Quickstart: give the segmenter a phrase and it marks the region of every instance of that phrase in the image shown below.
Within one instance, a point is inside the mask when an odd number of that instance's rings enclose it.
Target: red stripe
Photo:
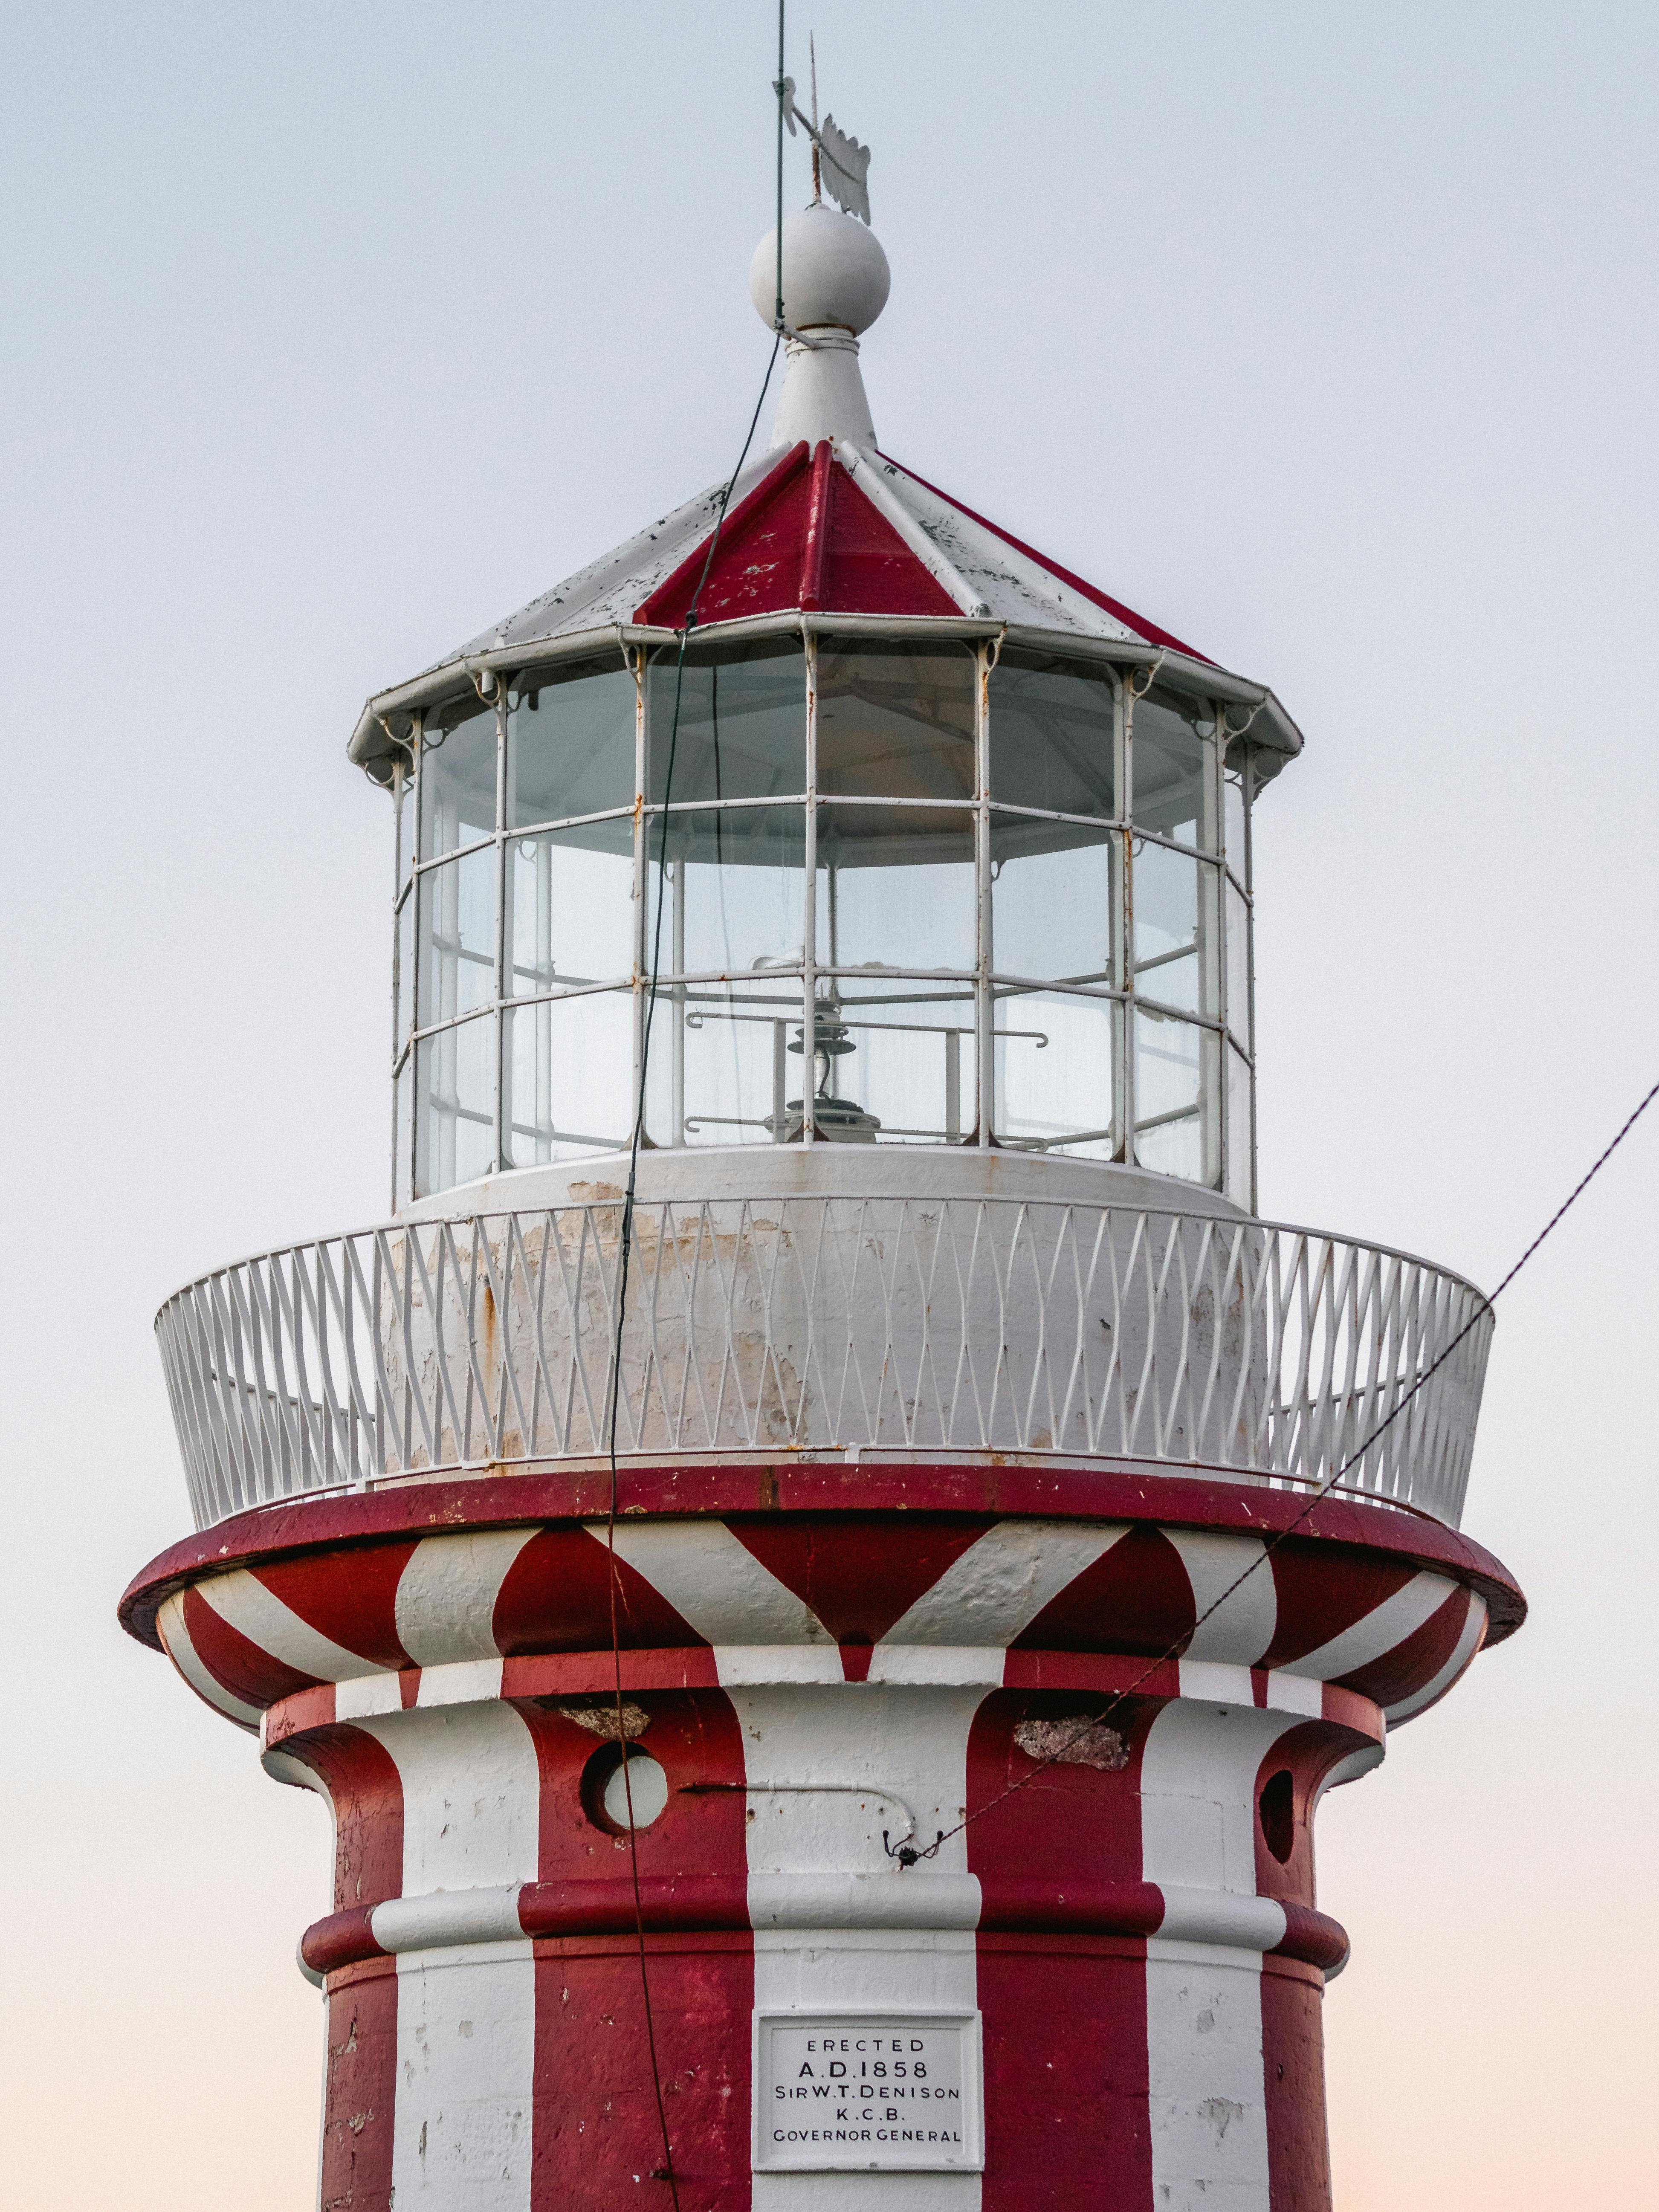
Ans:
[[[314,1972],[326,1974],[372,1959],[389,1955],[374,1936],[370,1924],[374,1906],[360,1906],[337,1912],[313,1923],[301,1936],[299,1948],[301,1960]]]
[[[636,610],[633,619],[641,625],[681,628],[702,574],[715,533],[711,531]],[[758,520],[806,464],[810,449],[804,440],[790,449],[755,489],[726,514],[723,524],[716,526],[723,550]],[[708,581],[714,580],[712,564]]]
[[[1286,1921],[1286,1936],[1267,1955],[1299,1961],[1330,1975],[1341,1968],[1350,1954],[1351,1944],[1345,1927],[1330,1917],[1302,1904],[1282,1902]]]
[[[631,1937],[561,1939],[536,1944],[536,2039],[531,2202],[568,2212],[605,2212],[667,2202],[656,2106],[644,2057],[639,1959]],[[682,2212],[746,2212],[750,2203],[750,2027],[754,1996],[751,1938],[746,1932],[650,1938],[648,1957],[659,2063]]]
[[[641,1692],[631,1701],[642,1710],[647,1725],[633,1740],[665,1769],[669,1793],[665,1809],[636,1839],[641,1893],[653,1899],[653,1911],[695,1915],[700,1898],[730,1926],[747,1926],[746,1799],[741,1733],[734,1710],[724,1692]],[[596,1830],[583,1807],[583,1777],[590,1761],[614,1754],[607,1737],[551,1707],[520,1707],[537,1752],[541,1786],[537,1888],[547,1893],[522,1909],[551,1917],[546,1928],[525,1923],[528,1933],[555,1932],[554,1921],[591,1907],[606,1917],[624,1896],[631,1919],[632,1880],[627,1839]],[[611,1702],[601,1697],[592,1700],[592,1713],[609,1722]],[[696,1920],[676,1916],[659,1924],[685,1927]]]
[[[1468,1590],[1455,1588],[1428,1620],[1376,1659],[1340,1677],[1342,1686],[1386,1707],[1397,1704],[1426,1686],[1451,1659],[1467,1625],[1471,1600]]]
[[[1326,2118],[1322,2017],[1322,1977],[1314,1966],[1271,1959],[1264,1960],[1261,1980],[1264,2087],[1272,2212],[1330,2212],[1332,2200]]]
[[[1148,2104],[1149,2086],[1144,1939],[981,1934],[977,1945],[978,1992],[984,2032],[987,2156],[981,2204],[988,2212],[1147,2212],[1153,2203]]]
[[[539,1938],[631,1933],[637,1927],[632,1879],[612,1875],[605,1879],[527,1885],[520,1896],[520,1919],[526,1935]],[[728,1875],[641,1877],[639,1906],[647,1931],[653,1934],[744,1930],[750,1928],[747,1881]]]
[[[741,1728],[728,1697],[716,1691],[641,1692],[629,1700],[643,1709],[648,1724],[634,1741],[665,1768],[670,1791],[664,1813],[635,1837],[659,2063],[683,2209],[732,2205],[735,2176],[747,2205],[750,2022],[753,2002],[752,1942],[748,1923],[744,1765]],[[589,1760],[615,1755],[611,1743],[554,1709],[520,1707],[535,1743],[541,1783],[538,1882],[520,1893],[520,1922],[538,1941],[532,2203],[605,2209],[640,2200],[645,2178],[662,2164],[654,2101],[641,2069],[644,2024],[629,1841],[599,1832],[583,1812],[582,1778]]]
[[[824,599],[828,610],[935,617],[959,617],[963,608],[918,557],[856,482],[842,474],[837,477],[829,542]]]
[[[514,1699],[554,1696],[601,1699],[615,1695],[616,1668],[612,1654],[608,1650],[578,1653],[544,1655],[507,1659],[503,1663],[502,1697]],[[657,1650],[623,1650],[622,1678],[624,1692],[719,1687],[718,1668],[711,1647],[703,1645],[687,1650],[671,1647]]]
[[[384,2212],[391,2205],[397,2069],[398,1978],[394,1961],[386,1960],[349,1968],[331,1988],[327,1997],[328,2049],[319,2202],[324,2212]]]
[[[334,1810],[336,1837],[334,1904],[337,1913],[366,1909],[403,1893],[404,1807],[401,1779],[394,1760],[376,1737],[349,1723],[288,1738],[283,1748],[317,1774],[328,1791]]]
[[[278,1660],[226,1622],[194,1588],[186,1593],[183,1607],[185,1624],[198,1659],[219,1686],[242,1702],[263,1708],[300,1690],[318,1686],[318,1679]]]
[[[605,1543],[581,1527],[567,1525],[542,1531],[521,1548],[502,1582],[493,1613],[493,1634],[498,1649],[507,1657],[550,1651],[590,1651],[608,1648],[611,1641],[611,1559]],[[617,1633],[623,1647],[699,1645],[707,1643],[641,1573],[618,1556],[615,1564],[617,1589]]]
[[[252,1570],[262,1584],[312,1627],[342,1647],[391,1671],[407,1668],[412,1662],[397,1637],[396,1596],[402,1573],[416,1545],[411,1540],[292,1560],[265,1562]]]
[[[1016,1640],[1016,1648],[1082,1650],[1107,1647],[1116,1652],[1158,1657],[1191,1636],[1197,1608],[1184,1562],[1161,1529],[1134,1528],[1076,1577],[1037,1614]]]
[[[1419,1570],[1415,1563],[1390,1559],[1385,1553],[1352,1552],[1334,1559],[1328,1547],[1297,1536],[1278,1547],[1268,1561],[1277,1592],[1278,1615],[1273,1640],[1259,1662],[1267,1668],[1284,1668],[1333,1640],[1407,1585]]]
[[[1169,1698],[1180,1695],[1178,1662],[1170,1661],[1147,1669],[1143,1662],[1108,1655],[1009,1650],[1005,1661],[1004,1680],[1005,1687],[1114,1693],[1133,1686],[1150,1698]]]
[[[779,1516],[764,1521],[737,1518],[727,1524],[740,1544],[811,1610],[838,1644],[867,1645],[878,1642],[941,1576],[995,1523],[989,1516],[897,1516],[871,1514],[841,1517],[832,1522],[802,1516]]]

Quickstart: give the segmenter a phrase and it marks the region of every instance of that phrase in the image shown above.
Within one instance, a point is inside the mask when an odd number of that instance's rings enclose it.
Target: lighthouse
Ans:
[[[769,324],[781,265],[787,356],[768,444],[738,471],[364,709],[349,744],[385,797],[395,861],[392,1208],[384,1223],[213,1268],[167,1301],[156,1326],[197,1528],[136,1577],[122,1620],[334,1820],[334,1885],[297,1947],[327,2015],[319,2201],[326,2212],[1328,2212],[1320,2002],[1349,1946],[1315,1886],[1315,1814],[1524,1615],[1512,1577],[1460,1528],[1491,1322],[1479,1291],[1431,1261],[1257,1212],[1251,822],[1304,743],[1280,702],[886,454],[859,368],[890,276],[868,225],[817,203],[757,249],[750,289]]]

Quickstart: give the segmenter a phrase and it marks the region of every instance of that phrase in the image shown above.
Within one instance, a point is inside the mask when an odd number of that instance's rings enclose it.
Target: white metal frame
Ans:
[[[1455,1526],[1462,1506],[1492,1321],[1481,1293],[1454,1274],[1389,1249],[1255,1219],[1008,1199],[814,1198],[656,1200],[636,1207],[617,1392],[617,1449],[626,1459],[853,1457],[1031,1459],[1182,1470],[1306,1488],[1341,1474],[1345,1492],[1411,1506]],[[395,1224],[286,1249],[211,1271],[168,1299],[155,1324],[198,1525],[283,1498],[416,1478],[604,1461],[617,1371],[619,1203]]]
[[[976,941],[971,976],[916,970],[916,980],[973,987],[975,1060],[974,1137],[981,1147],[996,1143],[995,1010],[1004,998],[1033,990],[1113,1002],[1113,1097],[1109,1108],[1113,1156],[1133,1162],[1134,1131],[1152,1126],[1135,1116],[1136,1008],[1140,1006],[1185,1024],[1200,1040],[1200,1114],[1214,1113],[1215,1142],[1205,1147],[1224,1183],[1234,1160],[1229,1071],[1236,1051],[1249,1073],[1248,1187],[1232,1176],[1231,1195],[1255,1206],[1255,1024],[1229,1020],[1228,885],[1236,892],[1247,936],[1243,969],[1254,990],[1253,906],[1249,844],[1255,781],[1253,748],[1244,743],[1244,852],[1226,850],[1224,790],[1228,699],[1236,685],[1218,682],[1207,710],[1217,733],[1209,760],[1209,849],[1196,853],[1215,939],[1214,1013],[1193,1012],[1160,1004],[1156,990],[1139,987],[1134,957],[1133,849],[1152,842],[1184,854],[1192,849],[1133,824],[1133,701],[1165,672],[1163,656],[1149,656],[1136,671],[1108,661],[1114,691],[1116,818],[1087,824],[1105,833],[1117,850],[1121,909],[1115,922],[1111,982],[1082,984],[1000,974],[994,961],[990,842],[994,818],[1008,812],[1059,821],[1072,818],[1044,809],[1007,809],[989,793],[990,678],[1006,634],[980,624],[879,623],[842,618],[751,627],[756,636],[801,637],[805,696],[805,790],[750,804],[802,806],[805,823],[803,956],[799,969],[804,1031],[809,1036],[822,964],[816,940],[817,643],[819,634],[957,646],[975,654],[976,793],[969,806],[975,825]],[[508,1162],[501,1118],[507,1012],[592,992],[633,993],[634,1097],[641,1079],[652,949],[647,941],[651,836],[663,813],[647,800],[647,666],[672,648],[666,637],[659,643],[620,646],[635,687],[635,788],[632,808],[507,828],[508,681],[491,669],[473,676],[478,692],[495,703],[496,818],[493,835],[426,858],[420,852],[422,719],[416,715],[410,735],[416,831],[406,840],[403,824],[404,775],[395,771],[398,882],[394,909],[393,1207],[430,1192],[416,1189],[414,1072],[420,1047],[456,1022],[419,1026],[418,884],[427,873],[493,847],[495,867],[495,970],[491,1003],[464,1018],[493,1025],[492,1167]],[[507,848],[511,840],[629,814],[634,822],[635,927],[633,973],[513,998],[507,973]],[[1042,650],[1100,665],[1102,658],[1045,635]],[[537,671],[594,656],[591,641],[583,653],[550,654],[532,663]],[[803,1080],[804,1144],[815,1142],[810,1080]],[[415,975],[404,978],[398,939],[415,940]],[[677,984],[718,986],[726,978],[676,975]],[[415,899],[416,927],[407,931],[403,908]],[[683,1115],[677,1100],[672,1141],[683,1141]],[[667,811],[706,807],[706,800],[672,802]]]

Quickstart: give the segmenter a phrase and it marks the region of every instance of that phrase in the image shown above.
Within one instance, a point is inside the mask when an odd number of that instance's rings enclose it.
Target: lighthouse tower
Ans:
[[[818,204],[784,225],[787,362],[769,450],[362,713],[350,751],[385,790],[396,851],[393,1212],[386,1224],[213,1269],[167,1301],[157,1326],[198,1528],[136,1578],[122,1618],[335,1820],[335,1886],[298,1948],[328,2011],[320,2200],[326,2211],[1036,2212],[1321,2212],[1330,2205],[1319,2011],[1347,1941],[1315,1896],[1314,1814],[1523,1615],[1507,1571],[1458,1531],[1490,1326],[1478,1291],[1434,1264],[1256,1214],[1250,823],[1303,741],[1279,702],[881,453],[859,372],[889,267],[867,227]],[[765,241],[752,287],[770,321],[775,243]]]

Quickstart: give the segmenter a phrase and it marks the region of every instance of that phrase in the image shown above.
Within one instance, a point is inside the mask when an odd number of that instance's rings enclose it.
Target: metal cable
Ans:
[[[606,1524],[610,1624],[612,1646],[617,1741],[620,1746],[639,1967],[647,2044],[664,2163],[650,2178],[668,2181],[674,2212],[679,2212],[679,2199],[658,2054],[650,1986],[629,1766],[632,1763],[624,1724],[619,1622],[619,1579],[615,1542],[619,1480],[617,1441],[625,1315],[640,1151],[642,1141],[650,1037],[659,986],[670,801],[682,706],[685,652],[724,526],[732,494],[747,459],[783,338],[776,332],[767,368],[736,468],[724,489],[709,545],[678,636],[674,702],[663,785],[657,907],[643,1024],[635,1116],[630,1138],[629,1170],[622,1217],[608,1426],[609,1490]]]
[[[1290,1523],[1268,1539],[1253,1560],[1196,1618],[1193,1625],[1099,1711],[1086,1717],[1030,1771],[920,1850],[907,1844],[890,1853],[903,1868],[935,1856],[942,1845],[1024,1788],[1126,1704],[1162,1668],[1176,1660],[1195,1634],[1285,1540],[1301,1528],[1351,1468],[1359,1462],[1494,1305],[1615,1152],[1659,1093],[1658,1083],[1643,1097],[1608,1144],[1490,1294],[1483,1297],[1470,1318],[1360,1445],[1326,1479]]]

